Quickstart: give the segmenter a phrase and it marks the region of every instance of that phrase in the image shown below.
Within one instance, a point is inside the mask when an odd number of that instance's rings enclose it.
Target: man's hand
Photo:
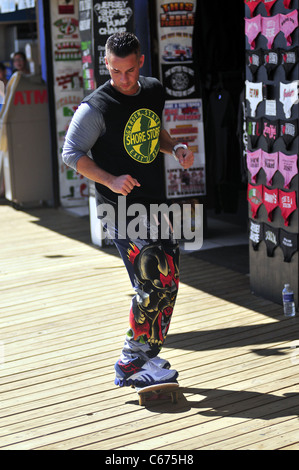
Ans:
[[[90,179],[107,187],[112,191],[119,194],[125,195],[125,196],[129,194],[135,186],[140,186],[139,182],[134,178],[129,175],[125,175],[117,176],[111,174],[102,169],[87,155],[83,155],[77,162],[77,172]]]
[[[183,168],[186,169],[190,168],[194,162],[194,156],[192,151],[188,149],[182,147],[178,147],[176,151],[176,157]],[[176,144],[176,141],[174,141],[166,130],[162,129],[160,133],[160,148],[161,152],[169,155],[173,155],[173,149]]]
[[[193,165],[194,160],[194,156],[192,151],[188,149],[185,149],[181,147],[179,148],[178,148],[176,152],[176,156],[180,164],[184,169],[188,169],[189,168]]]
[[[141,187],[139,183],[136,179],[129,175],[122,175],[117,177],[113,176],[107,185],[110,190],[116,193],[126,196],[132,191],[135,186]]]

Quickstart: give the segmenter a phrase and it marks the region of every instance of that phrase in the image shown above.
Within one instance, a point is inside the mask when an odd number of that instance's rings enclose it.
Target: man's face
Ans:
[[[138,85],[139,73],[140,69],[143,65],[144,61],[144,55],[139,56],[133,53],[123,59],[113,54],[109,54],[105,59],[106,66],[109,71],[111,78],[111,84],[120,92],[126,95],[132,95],[138,91]]]

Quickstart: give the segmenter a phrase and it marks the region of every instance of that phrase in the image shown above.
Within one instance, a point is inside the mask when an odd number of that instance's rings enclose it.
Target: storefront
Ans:
[[[0,63],[5,67],[4,94],[0,112],[0,189],[1,195],[5,194],[6,199],[17,205],[44,203],[53,204],[54,196],[50,132],[49,131],[49,102],[46,83],[41,79],[41,68],[39,35],[36,5],[34,1],[10,1],[0,1]]]
[[[31,59],[33,73],[41,74],[48,88],[52,153],[54,195],[55,203],[66,207],[87,206],[88,198],[88,182],[62,163],[61,152],[65,134],[73,114],[83,96],[107,79],[107,71],[104,64],[104,45],[107,38],[114,30],[133,30],[139,37],[147,60],[142,71],[145,75],[152,74],[160,78],[167,92],[167,104],[165,110],[165,126],[176,139],[185,141],[191,146],[196,158],[196,164],[192,172],[182,172],[174,161],[165,170],[165,186],[167,197],[179,199],[195,197],[211,201],[211,206],[219,205],[219,200],[213,201],[218,179],[209,175],[212,160],[206,161],[205,146],[209,147],[212,133],[208,132],[206,144],[204,133],[204,112],[206,124],[210,118],[210,93],[220,86],[226,87],[234,81],[234,103],[229,102],[235,114],[238,95],[242,82],[242,61],[235,60],[231,65],[217,62],[207,62],[202,50],[207,50],[209,58],[215,46],[215,37],[212,41],[203,32],[203,25],[213,21],[212,11],[207,9],[201,2],[163,2],[159,0],[152,2],[146,0],[119,2],[80,2],[76,0],[47,2],[40,0],[28,2],[3,2],[0,17],[0,27],[5,24],[4,44],[6,55],[2,52],[3,61],[12,69],[11,56],[16,49],[35,51]],[[17,36],[17,42],[11,42],[11,28],[20,31],[19,20],[21,14],[27,18],[23,25],[23,30],[31,31],[31,37]],[[218,156],[216,151],[215,162],[221,166],[230,180],[230,170],[227,155]],[[237,24],[238,15],[234,14],[230,19]],[[239,63],[239,71],[235,71],[235,65]],[[205,111],[202,102],[206,100]],[[206,190],[211,183],[212,190]]]
[[[273,190],[293,192],[297,206],[297,179],[295,174],[288,189],[284,187],[281,174],[278,170],[270,183],[263,168],[253,178],[248,169],[248,154],[260,155],[262,151],[271,154],[280,152],[288,156],[297,155],[298,133],[286,149],[283,138],[271,140],[274,127],[279,133],[278,122],[283,121],[286,128],[298,128],[298,105],[295,99],[290,114],[284,112],[288,105],[280,100],[279,91],[287,95],[291,90],[281,87],[298,80],[298,29],[296,25],[287,37],[283,33],[284,24],[270,43],[262,33],[262,19],[285,18],[280,15],[298,14],[298,0],[254,1],[235,2],[232,8],[220,0],[211,3],[200,0],[187,2],[167,2],[160,0],[97,1],[61,0],[36,0],[34,9],[30,2],[11,2],[30,6],[27,13],[34,16],[30,29],[32,36],[29,41],[38,49],[37,69],[47,86],[52,175],[53,203],[81,214],[92,212],[93,197],[92,188],[87,180],[63,164],[61,154],[64,137],[71,119],[82,98],[108,78],[104,60],[104,47],[107,37],[114,32],[128,30],[135,32],[140,39],[146,59],[142,74],[158,76],[165,86],[167,98],[164,114],[164,125],[174,137],[189,144],[195,153],[195,167],[188,172],[182,172],[174,160],[169,160],[165,168],[165,190],[168,198],[181,202],[193,200],[204,204],[205,208],[224,216],[240,215],[250,230],[250,268],[253,292],[280,302],[282,282],[289,282],[294,286],[296,302],[298,301],[298,259],[297,246],[298,222],[297,207],[290,214],[289,225],[285,225],[281,211],[277,205],[270,221],[263,199],[258,203],[257,191],[260,186]],[[267,224],[280,236],[286,231],[288,240],[293,239],[294,253],[287,262],[278,242],[272,250],[263,238]],[[5,44],[9,44],[7,58],[0,48],[0,60],[7,60],[16,47],[10,40],[11,32],[5,32]],[[293,67],[284,63],[284,56],[291,58],[289,51],[295,56]],[[249,32],[260,21],[260,29],[254,40]],[[14,13],[0,13],[0,36],[4,16]],[[273,63],[275,52],[279,60],[275,68]],[[252,213],[255,199],[258,205],[256,213]],[[260,89],[263,97],[257,100]],[[95,240],[101,235],[94,233]],[[18,8],[14,14],[21,14]],[[20,41],[18,47],[25,47]]]

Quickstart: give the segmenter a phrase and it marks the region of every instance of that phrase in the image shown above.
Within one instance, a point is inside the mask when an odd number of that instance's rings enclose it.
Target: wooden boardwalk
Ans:
[[[183,255],[181,262],[181,282],[177,305],[163,354],[180,373],[179,379],[183,394],[178,404],[152,402],[150,406],[140,407],[134,389],[114,387],[114,363],[118,358],[127,325],[128,309],[132,292],[126,273],[114,248],[101,250],[91,245],[88,220],[72,216],[59,209],[38,209],[26,212],[18,211],[7,205],[0,205],[0,274],[1,278],[0,317],[0,450],[147,450],[254,450],[299,450],[299,391],[298,387],[299,349],[299,318],[284,319],[281,306],[256,297],[250,293],[248,276],[200,260],[190,255]]]

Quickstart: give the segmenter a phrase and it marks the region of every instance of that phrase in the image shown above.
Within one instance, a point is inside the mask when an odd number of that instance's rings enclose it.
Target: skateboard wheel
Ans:
[[[171,395],[171,399],[173,404],[177,404],[178,402],[178,393],[176,392],[172,392]]]
[[[143,394],[139,396],[139,405],[142,406],[144,405],[146,400],[144,395]]]

